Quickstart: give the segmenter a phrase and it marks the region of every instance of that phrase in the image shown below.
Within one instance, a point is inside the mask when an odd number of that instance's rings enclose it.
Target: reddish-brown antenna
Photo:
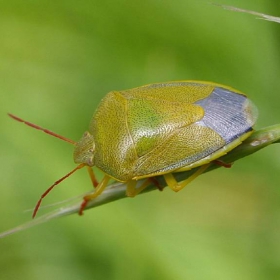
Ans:
[[[35,217],[39,208],[44,197],[57,185],[65,179],[71,175],[76,171],[79,169],[83,168],[86,165],[83,163],[77,166],[77,167],[67,174],[58,180],[43,193],[37,203],[34,209],[33,213],[32,218],[36,218]]]
[[[8,113],[9,116],[15,120],[23,123],[29,126],[38,130],[40,130],[50,135],[55,137],[72,144],[75,145],[76,145],[76,142],[63,136],[62,136],[51,131],[43,128],[34,124],[24,120],[12,114]]]
[[[76,146],[76,142],[72,140],[57,134],[49,130],[43,128],[34,124],[24,120],[14,115],[9,113],[8,115],[15,120],[23,123],[29,126],[38,130],[40,130],[50,135],[55,137],[72,144]],[[86,165],[86,164],[83,163],[77,166],[77,167],[60,179],[58,180],[43,193],[37,203],[34,209],[33,213],[32,218],[35,218],[36,215],[41,203],[43,198],[57,185],[72,174],[79,169],[80,169]]]

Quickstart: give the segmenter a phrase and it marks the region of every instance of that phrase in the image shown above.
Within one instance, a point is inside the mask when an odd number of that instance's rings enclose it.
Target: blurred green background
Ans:
[[[33,207],[42,192],[56,180],[74,168],[71,145],[48,136],[13,121],[5,114],[9,112],[75,140],[79,139],[88,126],[91,117],[102,96],[112,90],[122,90],[150,83],[189,79],[213,81],[231,86],[247,93],[259,108],[258,128],[280,122],[279,98],[280,88],[280,24],[259,20],[250,15],[226,11],[205,1],[169,0],[120,1],[10,0],[0,4],[0,111],[1,133],[0,137],[1,207],[0,230],[3,231],[29,220],[32,213],[24,211]],[[0,240],[0,279],[163,279],[280,279],[280,161],[279,157],[280,147],[274,145],[236,163],[231,170],[223,169],[201,176],[187,188],[177,194],[168,189],[161,193],[156,191],[130,199],[121,200],[86,212],[83,218],[75,215],[53,221]],[[81,170],[55,189],[43,203],[49,204],[81,194],[92,188],[86,170]],[[280,16],[280,2],[273,0],[224,1],[222,3],[273,15]]]

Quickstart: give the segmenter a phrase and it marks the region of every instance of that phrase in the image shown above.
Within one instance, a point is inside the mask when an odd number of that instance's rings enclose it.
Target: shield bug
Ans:
[[[103,98],[92,118],[89,128],[78,142],[66,138],[9,114],[12,118],[70,143],[74,145],[74,162],[80,165],[56,182],[43,193],[34,210],[33,217],[35,217],[43,198],[50,192],[53,187],[79,169],[87,167],[92,183],[96,187],[94,192],[84,197],[80,210],[80,215],[88,202],[100,195],[106,187],[110,178],[127,184],[127,195],[133,197],[143,190],[149,183],[150,178],[162,175],[170,188],[175,191],[179,191],[206,169],[212,161],[216,160],[240,144],[253,132],[253,126],[257,118],[257,110],[255,106],[243,93],[230,87],[210,82],[196,81],[177,81],[173,82],[151,84],[128,90],[110,92]],[[172,173],[187,171],[196,167],[200,167],[194,174],[184,181],[177,182]],[[102,180],[98,183],[92,169],[94,165],[105,174]],[[136,187],[137,180],[146,178],[140,186]]]

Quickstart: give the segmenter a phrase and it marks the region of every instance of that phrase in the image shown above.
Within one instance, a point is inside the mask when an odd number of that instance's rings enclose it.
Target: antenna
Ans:
[[[34,124],[24,120],[12,114],[8,113],[9,116],[13,119],[19,122],[21,122],[29,126],[38,130],[40,130],[50,135],[60,139],[64,141],[73,144],[71,145],[76,145],[76,142],[72,140],[55,133],[51,131]],[[77,166],[77,167],[67,174],[58,180],[52,185],[42,194],[35,207],[33,213],[32,218],[35,218],[40,206],[43,199],[53,188],[65,179],[71,175],[76,171],[79,169],[80,169],[86,165],[86,164],[83,163]]]
[[[86,164],[83,163],[77,166],[77,167],[67,174],[58,180],[52,185],[42,194],[35,207],[33,213],[32,218],[36,218],[35,217],[38,211],[40,206],[43,199],[54,187],[60,183],[65,179],[71,175],[76,171],[79,169],[83,168]]]
[[[73,144],[71,145],[76,145],[76,142],[72,140],[60,135],[53,132],[47,129],[45,129],[39,126],[24,120],[12,114],[8,113],[9,116],[15,120],[19,122],[21,122],[29,126],[38,130],[40,130],[50,135],[60,139],[64,141]]]

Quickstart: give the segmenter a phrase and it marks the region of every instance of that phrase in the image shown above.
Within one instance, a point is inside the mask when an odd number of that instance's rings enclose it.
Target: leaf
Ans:
[[[274,143],[280,143],[280,124],[270,126],[256,131],[240,145],[226,155],[220,158],[219,161],[226,163],[231,163],[256,152]],[[50,220],[79,212],[80,206],[83,201],[83,197],[86,193],[77,198],[76,201],[62,207],[19,226],[0,234],[0,238],[2,238],[15,233],[46,222]],[[126,185],[122,183],[114,183],[107,187],[103,193],[95,199],[89,202],[86,209],[90,209],[119,199],[126,198]],[[179,182],[191,176],[197,169],[197,168],[185,172],[177,173],[174,175]],[[221,167],[221,166],[213,162],[209,168],[204,172],[209,172]],[[152,183],[140,194],[158,189]],[[156,178],[160,185],[164,186],[165,182],[163,177],[160,176]],[[140,185],[142,180],[139,180]]]
[[[212,3],[214,5],[219,6],[227,10],[229,10],[237,12],[246,13],[258,16],[261,19],[268,20],[266,21],[271,21],[275,22],[280,23],[280,18],[278,17],[273,16],[257,12],[249,10],[247,10],[239,8],[233,6],[229,6],[220,4]]]

